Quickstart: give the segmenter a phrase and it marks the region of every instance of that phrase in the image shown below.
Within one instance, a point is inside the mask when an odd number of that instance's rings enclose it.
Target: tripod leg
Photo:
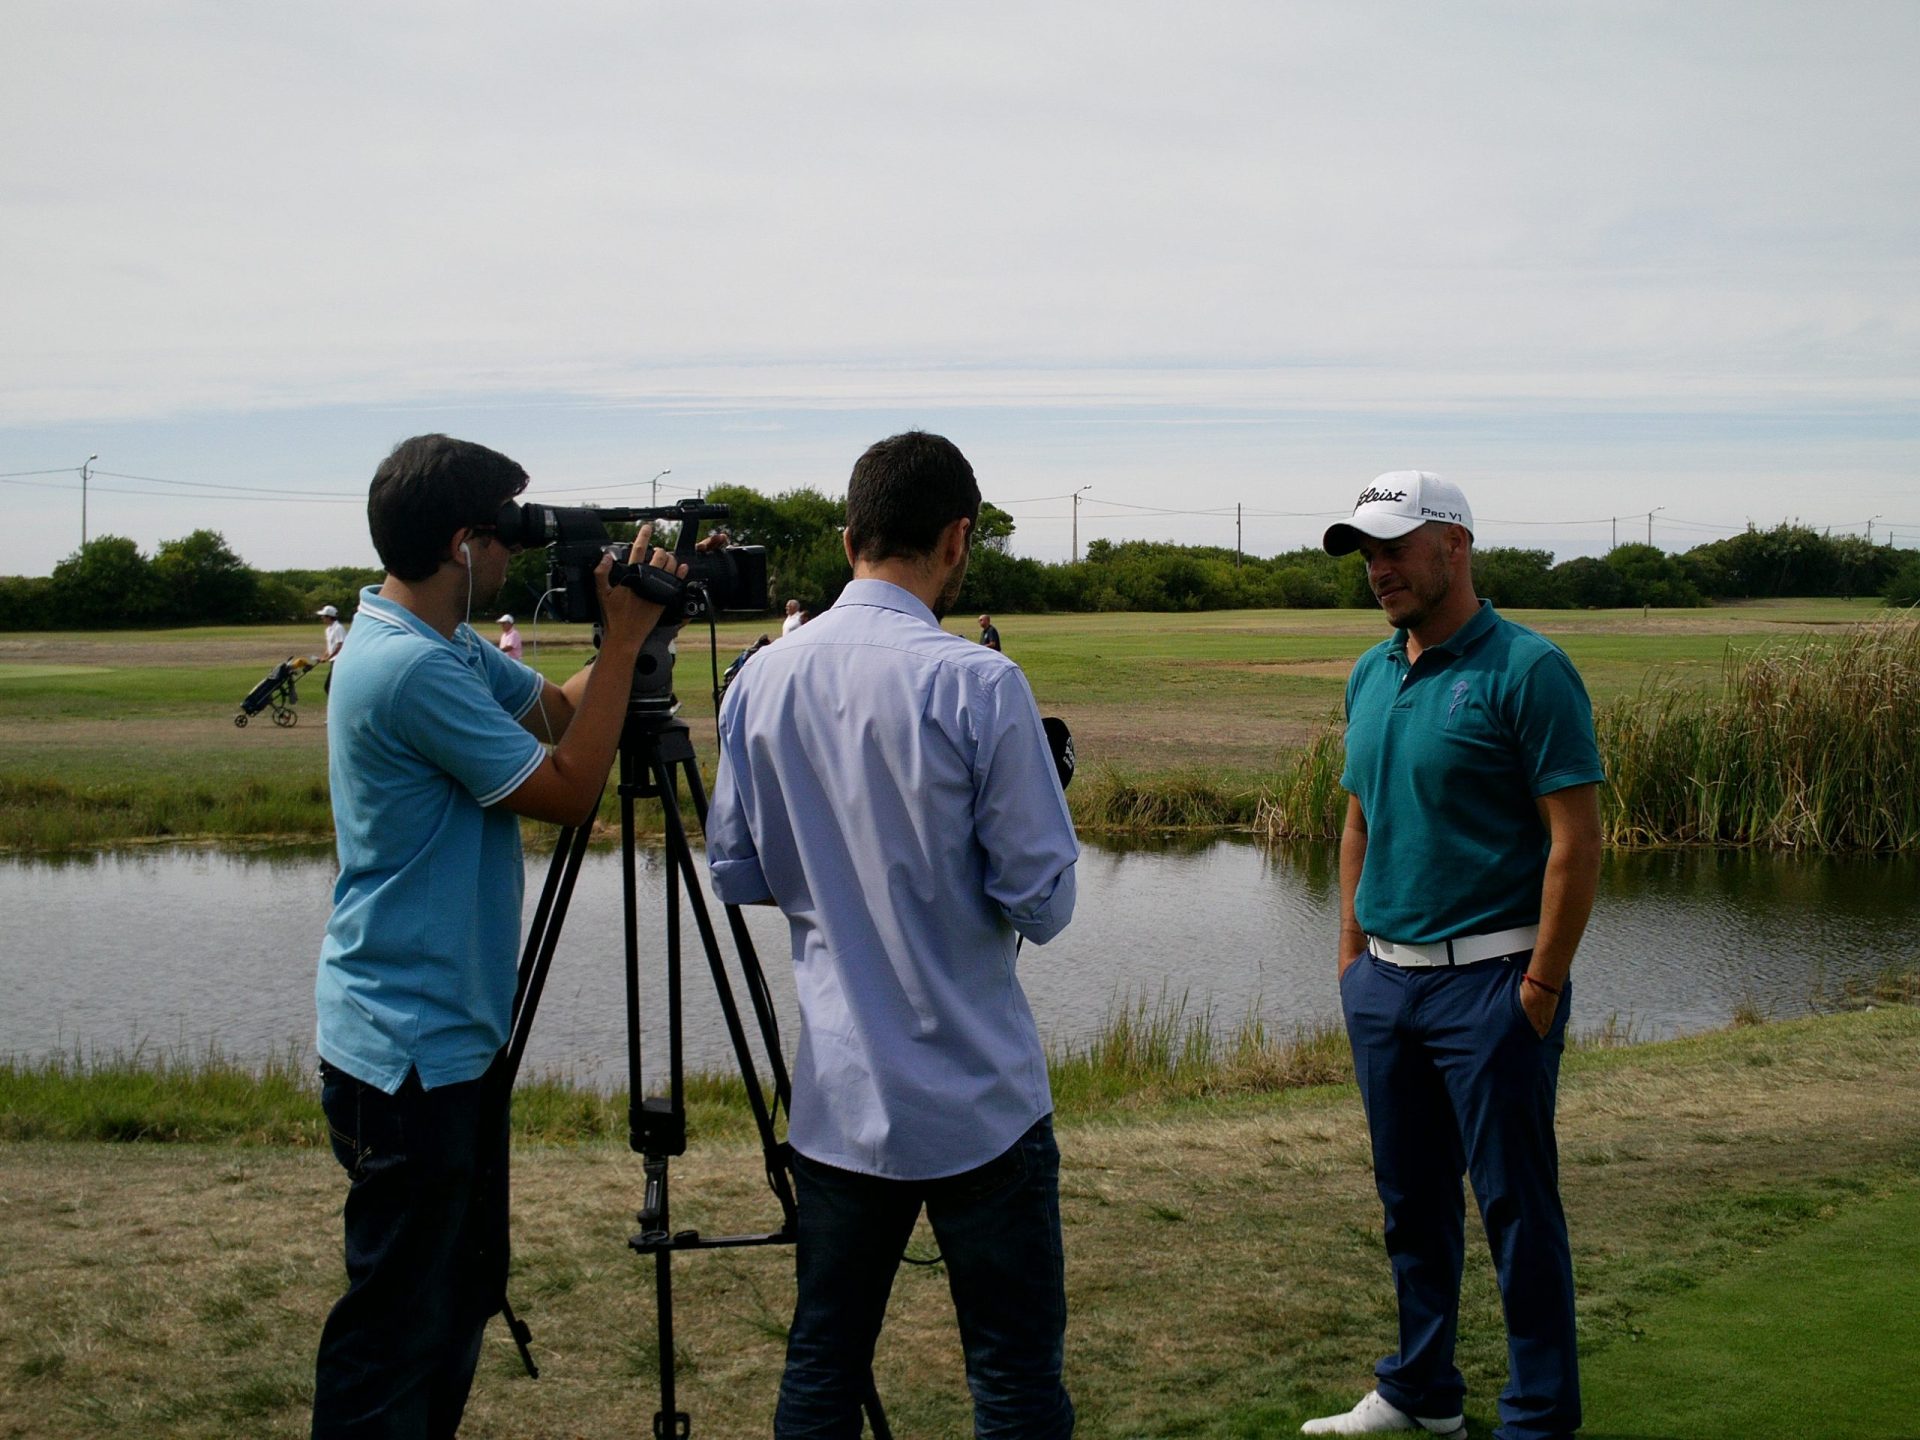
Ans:
[[[524,949],[518,976],[510,1030],[508,1084],[517,1075],[588,844],[590,826],[565,828],[553,856]]]
[[[672,871],[683,878],[732,1045],[765,1153],[769,1156],[769,1176],[791,1224],[793,1211],[784,1182],[784,1167],[771,1163],[781,1152],[772,1117],[747,1038],[736,1000],[721,957],[716,934],[695,869],[689,842],[674,802],[671,768],[663,764],[661,772],[668,796],[662,801],[666,820],[668,861]],[[771,1041],[777,1054],[777,1035]]]
[[[729,905],[724,907],[739,958],[743,980],[753,1007],[768,1059],[776,1106],[791,1114],[791,1083],[779,1037],[778,1020],[761,963],[739,906]],[[708,800],[697,766],[688,765],[687,782],[697,818],[704,833],[708,811]]]
[[[877,1388],[877,1384],[870,1372],[867,1391],[863,1404],[867,1414],[868,1427],[875,1440],[892,1440],[892,1433],[886,1419]]]

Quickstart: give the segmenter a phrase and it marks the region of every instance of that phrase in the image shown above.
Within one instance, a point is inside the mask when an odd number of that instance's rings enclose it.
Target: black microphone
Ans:
[[[1075,772],[1076,762],[1074,743],[1070,730],[1064,721],[1056,717],[1044,717],[1042,724],[1063,791],[1069,786]]]

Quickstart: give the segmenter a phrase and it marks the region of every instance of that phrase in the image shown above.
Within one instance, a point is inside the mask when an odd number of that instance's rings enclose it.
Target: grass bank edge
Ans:
[[[86,783],[0,771],[0,854],[67,853],[165,843],[332,843],[330,793],[324,776],[257,777],[224,786],[187,776],[137,775],[109,782]],[[1089,835],[1179,830],[1211,831],[1250,830],[1283,771],[1214,771],[1183,764],[1157,773],[1104,764],[1087,770],[1067,792],[1076,828]],[[610,794],[602,801],[594,843],[611,846],[619,833],[618,799]],[[656,800],[636,806],[636,832],[656,840],[665,832]],[[550,826],[524,826],[527,848],[537,853],[551,849],[558,832]],[[683,821],[697,829],[691,801],[682,799]],[[702,775],[710,794],[712,775]]]
[[[258,1066],[239,1065],[213,1049],[138,1049],[107,1054],[63,1054],[39,1060],[0,1059],[0,1142],[143,1142],[315,1147],[328,1143],[311,1059],[291,1045]],[[1347,1087],[1353,1078],[1344,1032],[1331,1024],[1280,1031],[1254,1016],[1224,1027],[1212,1010],[1164,995],[1117,1008],[1097,1034],[1082,1043],[1052,1046],[1048,1065],[1057,1113],[1068,1122],[1121,1124],[1200,1111],[1214,1113]],[[1920,1042],[1920,963],[1890,968],[1868,982],[1815,998],[1820,1014],[1782,1022],[1745,1012],[1721,1030],[1662,1041],[1639,1041],[1615,1021],[1576,1036],[1566,1064],[1570,1076],[1596,1066],[1688,1064],[1715,1050],[1730,1054],[1762,1032],[1770,1043],[1818,1045],[1823,1024],[1880,1024],[1894,1037]],[[521,1143],[587,1144],[625,1140],[627,1094],[603,1092],[550,1072],[523,1080],[515,1095],[514,1129]],[[686,1077],[690,1131],[707,1140],[734,1141],[752,1135],[742,1082],[736,1075],[696,1074]]]

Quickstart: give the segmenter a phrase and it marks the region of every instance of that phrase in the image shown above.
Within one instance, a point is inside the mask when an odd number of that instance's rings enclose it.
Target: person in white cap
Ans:
[[[789,599],[785,604],[785,612],[781,630],[782,639],[800,628],[805,621],[799,602],[795,599]]]
[[[1369,1130],[1399,1315],[1398,1349],[1375,1366],[1376,1387],[1350,1411],[1305,1423],[1305,1434],[1350,1435],[1413,1430],[1464,1438],[1464,1380],[1454,1361],[1465,1232],[1462,1174],[1470,1176],[1496,1267],[1509,1337],[1509,1382],[1499,1398],[1499,1440],[1558,1440],[1581,1424],[1571,1254],[1558,1185],[1554,1122],[1557,1079],[1572,996],[1569,969],[1593,905],[1601,853],[1596,787],[1603,778],[1588,696],[1570,660],[1548,640],[1501,617],[1472,590],[1473,514],[1461,489],[1429,471],[1393,471],[1376,478],[1322,541],[1329,554],[1363,553],[1370,587],[1396,632],[1360,658],[1348,682],[1338,986]]]
[[[323,652],[320,662],[329,666],[328,673],[323,684],[323,693],[330,693],[332,674],[331,664],[337,658],[347,638],[347,628],[339,621],[337,608],[331,604],[322,606],[316,613],[318,617],[325,619],[327,623],[324,631]]]
[[[499,649],[516,661],[522,660],[523,642],[512,614],[508,613],[500,616],[497,623],[503,628],[497,644]],[[536,614],[536,626],[539,621]]]

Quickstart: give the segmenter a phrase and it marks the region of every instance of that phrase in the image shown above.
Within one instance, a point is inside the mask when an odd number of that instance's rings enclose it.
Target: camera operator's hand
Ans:
[[[499,802],[516,814],[567,825],[590,824],[620,739],[635,666],[641,648],[661,616],[663,607],[624,586],[614,587],[609,580],[613,557],[604,555],[594,573],[604,623],[599,657],[564,686],[549,691],[563,697],[568,715],[555,747],[522,784]],[[631,566],[651,565],[684,576],[668,551],[649,555],[652,526],[642,526],[628,554]]]
[[[663,606],[644,599],[626,586],[614,586],[608,581],[614,558],[610,555],[603,557],[595,571],[595,583],[604,620],[603,649],[612,647],[637,653],[659,620]],[[629,552],[628,563],[636,566],[647,563],[681,577],[687,573],[685,565],[676,566],[672,553],[661,549],[650,554],[652,525],[641,526]]]

